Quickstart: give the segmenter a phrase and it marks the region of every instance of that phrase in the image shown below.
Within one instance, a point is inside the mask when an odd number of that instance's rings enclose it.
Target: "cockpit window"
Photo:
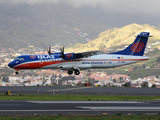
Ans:
[[[19,58],[14,59],[17,60],[19,60]]]
[[[19,57],[14,60],[24,60],[24,58]]]
[[[19,60],[24,60],[24,58],[20,58]]]

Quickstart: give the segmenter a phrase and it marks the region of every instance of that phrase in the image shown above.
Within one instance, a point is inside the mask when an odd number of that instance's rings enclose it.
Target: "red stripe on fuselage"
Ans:
[[[18,69],[36,69],[46,66],[54,64],[62,63],[64,62],[58,61],[53,61],[55,62],[49,61],[45,61],[43,62],[30,63],[26,63],[19,65],[18,65],[15,67],[13,68]]]

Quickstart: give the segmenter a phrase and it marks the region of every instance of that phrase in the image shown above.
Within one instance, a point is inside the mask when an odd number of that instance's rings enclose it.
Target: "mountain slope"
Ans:
[[[127,45],[132,43],[135,39],[135,35],[136,37],[138,33],[145,31],[148,31],[154,36],[149,39],[149,42],[151,42],[155,41],[160,40],[160,31],[158,30],[153,26],[148,25],[148,24],[143,25],[139,25],[134,23],[133,24],[127,25],[121,28],[116,28],[105,31],[99,34],[97,38],[92,41],[85,44],[79,44],[74,45],[74,48],[69,48],[68,51],[72,51],[72,50],[80,52],[80,51],[84,51],[95,50],[104,49],[112,47],[119,47],[123,45]]]
[[[15,5],[11,6],[3,4],[4,5],[0,4],[1,8],[0,9],[0,32],[2,32],[8,35],[12,38],[15,38],[11,41],[18,39],[14,42],[17,42],[17,46],[19,46],[17,40],[22,42],[23,43],[27,43],[29,40],[31,44],[38,46],[40,46],[43,41],[47,46],[50,45],[55,45],[55,43],[61,43],[61,45],[66,46],[70,44],[83,43],[87,43],[87,38],[90,39],[95,39],[98,34],[102,31],[109,29],[109,26],[101,24],[96,21],[95,20],[83,15],[74,8],[71,6],[64,3],[58,3],[60,4],[55,4],[51,5],[47,4],[43,4],[31,5],[27,4]],[[6,35],[1,36],[6,40],[8,39]],[[83,37],[83,36],[86,32],[88,36]]]

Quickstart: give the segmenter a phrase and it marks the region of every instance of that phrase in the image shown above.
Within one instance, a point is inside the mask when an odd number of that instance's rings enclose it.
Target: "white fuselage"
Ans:
[[[74,60],[62,60],[61,58],[57,59],[44,60],[40,60],[41,64],[46,64],[46,62],[47,62],[51,63],[40,68],[41,69],[54,69],[61,68],[63,70],[68,70],[72,68],[79,68],[81,70],[87,69],[106,68],[111,68],[118,67],[120,66],[129,64],[149,59],[149,57],[141,56],[122,55],[110,54],[98,54],[100,55],[95,55],[90,57]],[[57,63],[55,65],[55,62],[59,62]]]

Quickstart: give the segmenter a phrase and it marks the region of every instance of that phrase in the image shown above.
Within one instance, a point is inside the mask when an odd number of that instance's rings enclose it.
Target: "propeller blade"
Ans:
[[[52,53],[51,50],[51,46],[49,46],[47,50],[49,55],[53,54]]]
[[[64,47],[61,47],[60,49],[61,53],[65,54],[64,53]]]
[[[65,60],[64,49],[64,47],[62,47],[60,48],[61,54],[61,56],[60,57]]]
[[[60,50],[62,54],[62,47],[60,47]]]
[[[63,48],[63,55],[64,53],[64,46]]]

